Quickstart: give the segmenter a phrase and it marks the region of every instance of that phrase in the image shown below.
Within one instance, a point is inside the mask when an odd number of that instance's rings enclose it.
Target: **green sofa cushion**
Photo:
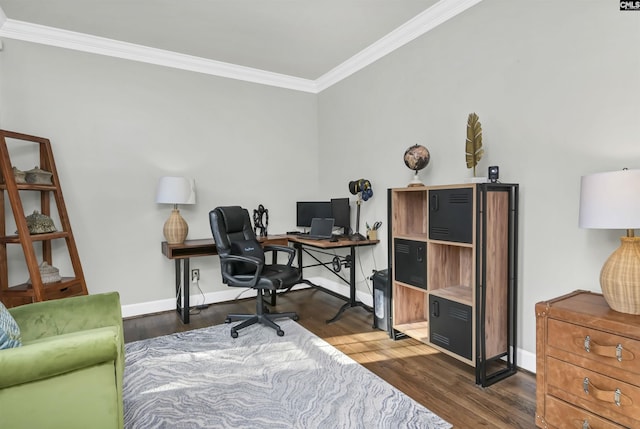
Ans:
[[[13,348],[21,346],[21,335],[19,326],[6,307],[0,301],[0,350],[3,349]]]

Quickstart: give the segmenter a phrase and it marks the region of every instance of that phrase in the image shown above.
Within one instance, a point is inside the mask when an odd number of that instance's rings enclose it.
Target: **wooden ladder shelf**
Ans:
[[[49,139],[4,130],[0,130],[0,223],[0,299],[8,308],[24,304],[79,295],[88,294],[85,280],[67,212]],[[14,150],[17,146],[21,152],[31,150],[24,144],[37,144],[40,168],[51,173],[51,184],[16,183],[8,145],[8,140]],[[61,227],[56,232],[33,234],[29,232],[22,197],[34,192],[40,194],[39,212],[51,217],[51,194],[53,196]],[[43,283],[40,273],[40,264],[45,261],[51,266],[54,252],[57,256],[64,246],[57,244],[63,241],[65,242],[73,275],[69,277],[62,277],[60,281]],[[21,244],[30,281],[17,285],[9,286],[9,263],[8,246]],[[15,223],[17,233],[13,234],[14,230],[7,231],[5,207],[5,194],[7,195]],[[36,248],[41,248],[40,259],[37,253]],[[52,242],[57,243],[53,253]]]

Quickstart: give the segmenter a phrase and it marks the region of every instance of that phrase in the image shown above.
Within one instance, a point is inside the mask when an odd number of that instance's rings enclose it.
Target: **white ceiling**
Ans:
[[[152,48],[153,56],[161,55],[163,60],[147,61],[165,65],[172,54],[177,54],[170,61],[189,62],[188,66],[180,67],[202,72],[215,63],[222,63],[228,69],[232,65],[250,69],[251,74],[262,72],[294,78],[290,85],[314,83],[358,57],[369,57],[368,64],[480,1],[475,0],[90,0],[0,0],[0,37],[14,38],[144,61],[139,58],[145,48]],[[114,53],[128,50],[130,55]]]

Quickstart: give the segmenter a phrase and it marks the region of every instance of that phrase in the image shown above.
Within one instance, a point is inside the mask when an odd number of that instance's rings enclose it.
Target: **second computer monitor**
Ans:
[[[335,218],[334,226],[340,228],[344,228],[343,234],[347,235],[350,234],[351,229],[350,224],[350,211],[349,198],[335,198],[331,200],[331,217]]]

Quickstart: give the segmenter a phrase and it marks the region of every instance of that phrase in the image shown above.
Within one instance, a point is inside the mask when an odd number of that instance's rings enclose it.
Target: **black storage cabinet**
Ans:
[[[471,307],[466,305],[433,295],[429,295],[430,317],[430,341],[467,359],[472,359],[472,314]]]

